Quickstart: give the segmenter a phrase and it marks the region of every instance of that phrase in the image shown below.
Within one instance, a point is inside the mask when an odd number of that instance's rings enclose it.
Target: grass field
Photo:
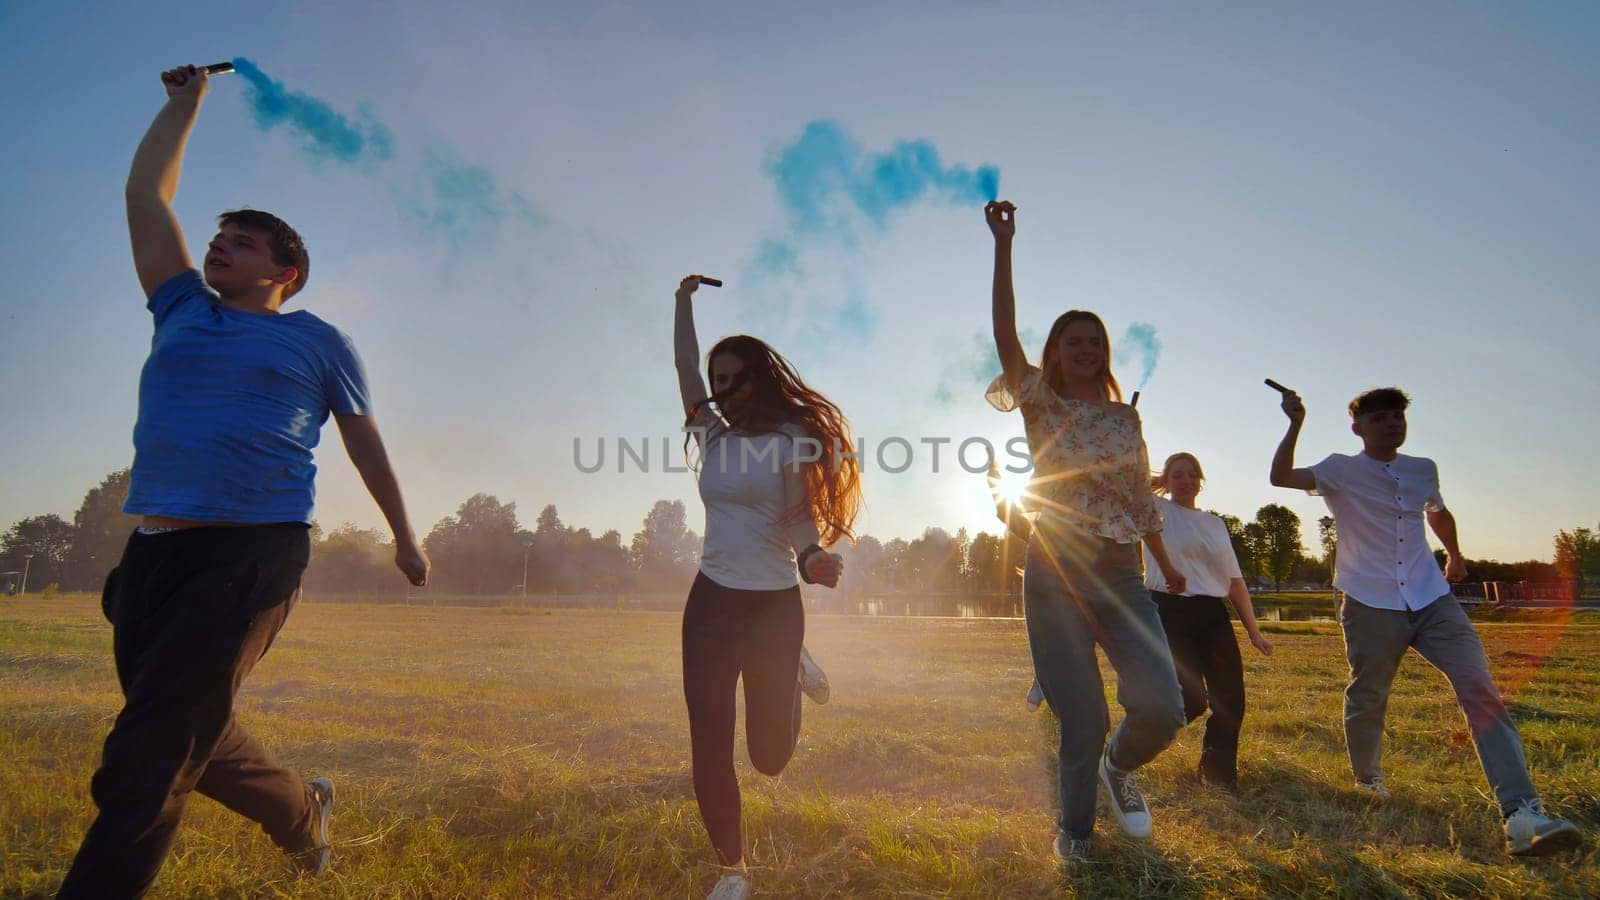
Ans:
[[[1409,896],[1413,895],[1592,896],[1600,889],[1600,626],[1553,623],[1483,625],[1492,663],[1519,722],[1536,783],[1553,809],[1584,826],[1589,841],[1582,853],[1540,862],[1505,858],[1498,819],[1446,681],[1414,655],[1402,668],[1390,707],[1387,769],[1395,798],[1374,806],[1351,788],[1339,722],[1345,669],[1337,628],[1326,624],[1271,624],[1278,653],[1266,659],[1246,648],[1248,710],[1241,756],[1243,795],[1229,799],[1203,792],[1192,779],[1200,732],[1194,725],[1141,776],[1157,823],[1151,843],[1130,842],[1102,817],[1092,864],[1068,878],[1052,862],[1055,721],[1047,711],[1029,715],[1022,701],[1031,676],[1022,622],[813,616],[806,641],[833,681],[833,702],[808,708],[800,750],[780,780],[761,777],[741,761],[748,853],[758,894],[781,896]],[[678,657],[678,616],[666,613],[451,609],[303,604],[245,687],[240,718],[290,766],[337,781],[334,868],[325,879],[298,879],[263,834],[206,798],[194,798],[155,896],[415,897],[560,896],[695,897],[709,888],[716,875],[692,796]],[[92,597],[0,600],[0,896],[53,893],[92,814],[86,786],[118,702],[108,630]]]

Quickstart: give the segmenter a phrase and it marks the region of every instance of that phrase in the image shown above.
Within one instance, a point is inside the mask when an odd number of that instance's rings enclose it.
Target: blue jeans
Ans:
[[[1142,581],[1138,544],[1120,544],[1072,527],[1041,521],[1029,545],[1023,589],[1028,636],[1037,676],[1046,699],[1062,723],[1059,751],[1060,828],[1074,838],[1090,837],[1095,819],[1097,766],[1104,747],[1113,766],[1125,772],[1139,768],[1166,748],[1186,722],[1180,686],[1156,604]],[[1118,677],[1116,698],[1127,714],[1107,743],[1109,715],[1094,645],[1104,649]]]

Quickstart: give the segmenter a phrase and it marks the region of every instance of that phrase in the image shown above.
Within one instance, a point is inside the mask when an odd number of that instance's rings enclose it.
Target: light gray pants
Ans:
[[[1481,765],[1505,817],[1527,800],[1537,797],[1529,778],[1522,744],[1491,676],[1479,636],[1454,597],[1448,594],[1417,611],[1400,611],[1371,608],[1346,595],[1339,614],[1352,677],[1345,693],[1345,735],[1355,778],[1366,783],[1381,777],[1381,750],[1385,715],[1392,682],[1407,648],[1413,648],[1448,679],[1467,721]]]
[[[1060,828],[1073,837],[1089,838],[1095,817],[1097,766],[1103,748],[1118,769],[1129,772],[1147,763],[1168,746],[1187,721],[1177,675],[1156,604],[1143,583],[1137,544],[1118,544],[1070,526],[1040,526],[1030,542],[1024,578],[1026,625],[1036,674],[1049,705],[1060,719],[1059,774]],[[1109,715],[1095,647],[1103,648],[1117,676],[1117,698],[1127,713],[1108,743]]]

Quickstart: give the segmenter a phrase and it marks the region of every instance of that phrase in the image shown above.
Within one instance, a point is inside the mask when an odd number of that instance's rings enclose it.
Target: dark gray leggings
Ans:
[[[734,865],[742,860],[740,796],[733,760],[736,708],[736,682],[744,678],[747,746],[753,766],[764,774],[779,775],[792,756],[800,733],[801,707],[798,679],[799,657],[804,635],[804,612],[799,587],[768,591],[728,589],[699,573],[690,592],[684,614],[682,633],[684,691],[689,715],[694,789],[702,818],[722,865]]]

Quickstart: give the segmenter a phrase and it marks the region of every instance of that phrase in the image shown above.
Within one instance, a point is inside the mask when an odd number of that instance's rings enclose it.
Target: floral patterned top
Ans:
[[[1021,408],[1034,465],[1030,494],[1041,515],[1072,524],[1117,543],[1136,543],[1146,534],[1162,531],[1163,522],[1151,488],[1151,471],[1138,413],[1133,407],[1118,403],[1095,404],[1062,397],[1049,386],[1039,368],[1029,365],[1015,394],[1009,388],[1002,373],[986,389],[986,399],[1003,413]]]

